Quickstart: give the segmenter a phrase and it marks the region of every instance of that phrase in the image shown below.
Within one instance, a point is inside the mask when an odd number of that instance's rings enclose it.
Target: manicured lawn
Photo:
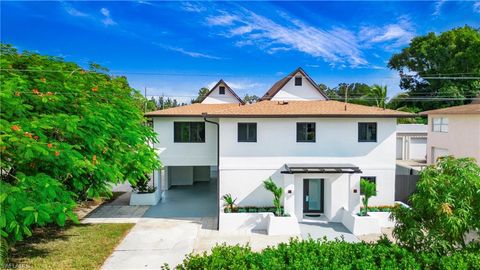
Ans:
[[[56,227],[43,228],[35,232],[33,236],[16,245],[10,254],[10,260],[9,264],[14,267],[17,265],[21,268],[34,269],[99,269],[115,248],[134,225],[135,224],[90,224],[86,225],[72,225],[66,228],[61,229]]]

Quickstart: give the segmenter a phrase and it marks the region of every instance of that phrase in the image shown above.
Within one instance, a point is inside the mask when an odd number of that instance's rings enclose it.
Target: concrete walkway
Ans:
[[[322,239],[325,237],[329,240],[342,239],[348,242],[359,242],[359,239],[350,232],[344,225],[340,223],[314,222],[310,222],[300,222],[299,224],[302,237],[304,239],[312,238],[313,239]]]
[[[102,269],[108,270],[127,269],[131,270],[140,269],[159,269],[166,263],[173,267],[181,263],[186,255],[192,252],[198,232],[202,226],[202,219],[196,220],[153,219],[143,219],[138,222],[131,231],[105,262]]]

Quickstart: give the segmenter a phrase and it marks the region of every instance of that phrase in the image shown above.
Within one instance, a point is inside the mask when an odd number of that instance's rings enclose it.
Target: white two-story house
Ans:
[[[155,146],[164,167],[160,174],[163,189],[168,189],[177,185],[192,185],[199,181],[211,181],[210,173],[218,166],[218,179],[216,197],[219,213],[222,207],[221,197],[225,194],[232,194],[239,206],[272,206],[272,195],[263,188],[262,182],[270,177],[285,190],[283,201],[285,212],[301,221],[307,215],[313,213],[320,214],[329,221],[342,222],[342,213],[360,211],[360,178],[365,178],[376,183],[378,194],[370,200],[370,205],[392,205],[394,201],[396,150],[396,118],[412,116],[408,113],[329,100],[305,71],[299,68],[273,85],[257,103],[246,105],[223,80],[216,84],[201,103],[147,113],[153,120],[154,129],[158,134],[158,142]]]

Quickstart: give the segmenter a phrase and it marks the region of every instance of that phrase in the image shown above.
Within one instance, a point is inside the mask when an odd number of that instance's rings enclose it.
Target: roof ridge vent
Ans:
[[[288,101],[278,101],[277,104],[280,105],[288,105]]]

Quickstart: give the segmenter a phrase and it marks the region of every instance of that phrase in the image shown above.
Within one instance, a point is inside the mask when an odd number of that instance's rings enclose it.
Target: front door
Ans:
[[[303,213],[324,213],[324,179],[304,179],[303,192],[304,196],[303,197],[304,204],[303,205]]]

